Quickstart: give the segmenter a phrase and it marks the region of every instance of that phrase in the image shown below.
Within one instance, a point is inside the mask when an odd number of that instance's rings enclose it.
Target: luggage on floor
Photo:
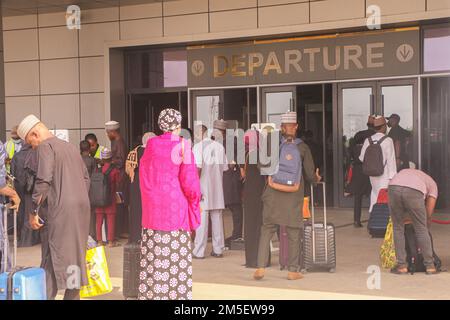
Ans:
[[[111,205],[114,200],[111,195],[111,186],[109,176],[114,168],[112,164],[106,171],[105,173],[102,172],[102,168],[98,168],[96,172],[93,173],[90,179],[91,182],[89,192],[89,197],[92,207],[103,207]]]
[[[380,258],[382,267],[388,269],[394,268],[396,264],[396,255],[393,236],[393,226],[391,220],[389,220],[383,243],[382,244],[380,251]]]
[[[390,216],[389,207],[388,208],[387,190],[385,189],[380,190],[377,202],[373,207],[369,217],[368,226],[368,231],[370,235],[374,238],[384,238],[389,220]]]
[[[373,206],[372,211],[369,218],[368,225],[368,231],[370,235],[374,238],[384,238],[389,220],[390,216],[389,208],[387,204],[378,204],[378,203]]]
[[[287,270],[289,265],[288,246],[288,238],[286,226],[280,226],[280,230],[279,235],[280,235],[279,244],[279,258],[280,270]],[[303,228],[301,228],[300,231],[300,248],[301,248],[299,256],[299,263],[300,269],[304,269],[304,262],[302,249],[303,245]]]
[[[113,288],[109,274],[109,271],[105,254],[104,246],[94,246],[96,247],[89,248],[86,253],[86,267],[87,271],[88,283],[86,286],[81,287],[80,294],[80,298],[87,298],[99,296],[105,294],[112,292]]]
[[[425,272],[426,268],[424,264],[424,260],[420,249],[417,244],[417,242],[414,228],[412,224],[405,224],[405,243],[407,255],[408,271],[412,274],[416,272]],[[430,233],[434,263],[435,267],[437,271],[441,271],[442,263],[440,259],[435,252],[434,249],[432,237]]]
[[[17,249],[17,211],[13,211],[13,220],[14,232],[13,247],[11,259],[11,268],[8,268],[9,244],[7,232],[7,214],[8,212],[6,204],[3,207],[3,245],[4,251],[2,256],[3,260],[3,265],[8,270],[0,274],[0,300],[47,300],[45,271],[41,268],[27,267],[16,267]]]
[[[320,223],[315,221],[315,210],[313,190],[313,185],[311,185],[311,202],[312,206],[311,215],[311,222],[306,223],[304,227],[303,252],[304,265],[306,270],[307,271],[315,269],[326,269],[330,272],[335,272],[336,266],[336,253],[335,228],[333,224],[327,222],[326,191],[326,187],[324,182],[317,183],[322,185],[324,201],[324,220]]]
[[[123,294],[125,298],[137,298],[138,296],[139,279],[140,267],[140,261],[141,247],[139,243],[129,243],[124,246],[123,284]]]

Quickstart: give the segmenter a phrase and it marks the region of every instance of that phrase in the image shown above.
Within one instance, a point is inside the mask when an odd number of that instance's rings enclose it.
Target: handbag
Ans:
[[[107,262],[105,254],[104,246],[98,246],[87,250],[86,255],[86,262],[88,281],[88,285],[81,287],[80,293],[80,297],[84,298],[93,297],[101,295],[112,292],[113,289],[109,274]]]
[[[391,220],[389,217],[389,221],[387,226],[385,235],[384,240],[381,247],[380,254],[380,258],[382,267],[388,269],[395,267],[396,263],[396,258],[394,242],[393,235],[393,225]]]

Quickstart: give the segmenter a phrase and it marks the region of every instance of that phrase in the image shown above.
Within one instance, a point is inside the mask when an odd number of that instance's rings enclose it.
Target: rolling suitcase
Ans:
[[[16,266],[17,254],[17,211],[13,211],[14,231],[13,249],[11,262],[12,268],[8,271],[0,274],[0,300],[47,300],[45,271],[41,268],[29,267],[28,268]],[[3,256],[3,266],[8,266],[9,244],[7,230],[7,206],[3,205],[3,219],[4,223],[3,244],[4,249]]]
[[[139,277],[140,269],[140,261],[141,247],[139,243],[129,243],[124,246],[124,254],[123,277],[123,296],[128,299],[133,299],[138,298]]]
[[[378,196],[377,203],[373,206],[372,211],[370,215],[367,228],[370,235],[374,238],[384,238],[389,220],[390,214],[389,210],[388,203],[387,189],[381,189]]]
[[[280,270],[287,270],[288,268],[289,263],[288,250],[288,238],[287,231],[285,226],[280,226],[280,230],[279,253],[279,258]],[[304,264],[303,253],[301,249],[300,251],[299,258],[299,265],[301,270],[305,269],[304,268]],[[303,247],[303,230],[301,227],[300,232],[300,248],[302,249]]]
[[[306,223],[304,229],[303,250],[304,266],[307,272],[314,269],[326,269],[330,272],[335,272],[336,266],[336,252],[335,229],[334,225],[327,222],[326,191],[325,184],[324,182],[320,182],[323,188],[324,212],[324,221],[321,223],[315,223],[315,211],[313,190],[313,186],[311,184],[311,201],[312,205],[311,216],[311,222]]]

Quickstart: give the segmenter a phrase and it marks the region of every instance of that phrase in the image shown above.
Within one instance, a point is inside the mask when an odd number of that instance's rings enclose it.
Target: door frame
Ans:
[[[192,110],[192,118],[190,122],[191,129],[192,128],[194,128],[194,122],[196,118],[197,114],[196,109],[196,99],[197,97],[206,96],[219,96],[219,119],[222,119],[224,115],[224,89],[215,89],[211,90],[194,90],[190,91],[191,102]]]
[[[344,163],[343,146],[342,135],[343,137],[343,95],[342,93],[344,89],[357,88],[372,88],[370,114],[374,114],[376,112],[377,100],[377,91],[376,81],[363,81],[359,82],[339,83],[337,85],[337,124],[335,133],[337,138],[336,140],[337,152],[335,156],[335,170],[337,173],[337,178],[335,181],[335,186],[337,183],[337,188],[335,188],[335,203],[339,207],[353,207],[353,199],[344,197],[344,174],[342,167]]]
[[[293,96],[292,102],[291,103],[292,111],[296,112],[297,110],[296,91],[296,86],[274,86],[272,87],[262,87],[260,88],[261,102],[261,119],[258,120],[261,122],[266,122],[267,117],[266,98],[266,93],[288,92],[292,92]]]
[[[402,86],[406,86],[411,85],[413,89],[412,92],[413,98],[412,103],[413,101],[413,153],[411,161],[415,163],[417,168],[419,168],[419,161],[420,157],[419,153],[420,133],[421,131],[419,127],[419,103],[418,94],[419,90],[418,85],[418,81],[417,77],[412,79],[383,80],[377,81],[377,95],[381,98],[380,105],[380,110],[384,116],[389,116],[389,114],[384,115],[384,100],[382,96],[382,87]]]
[[[412,159],[418,166],[420,155],[420,136],[419,119],[418,78],[408,78],[406,79],[373,80],[353,82],[337,83],[337,122],[335,134],[337,138],[337,153],[335,159],[335,171],[337,171],[337,186],[335,194],[335,204],[340,207],[352,207],[352,200],[344,197],[344,173],[342,169],[343,162],[343,143],[342,139],[343,127],[343,99],[342,90],[348,88],[363,88],[372,87],[371,114],[380,114],[384,116],[389,116],[384,114],[383,106],[382,87],[389,86],[399,86],[412,85],[413,105],[413,124],[414,128],[413,135],[413,154]]]

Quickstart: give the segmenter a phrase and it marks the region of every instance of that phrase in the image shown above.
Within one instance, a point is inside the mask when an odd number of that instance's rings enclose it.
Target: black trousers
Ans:
[[[362,203],[364,195],[362,194],[355,194],[354,197],[354,222],[360,223],[361,221]]]
[[[234,204],[232,205],[228,205],[228,207],[232,213],[233,226],[233,230],[231,238],[228,239],[232,240],[242,238],[243,232],[243,211],[242,204]]]

